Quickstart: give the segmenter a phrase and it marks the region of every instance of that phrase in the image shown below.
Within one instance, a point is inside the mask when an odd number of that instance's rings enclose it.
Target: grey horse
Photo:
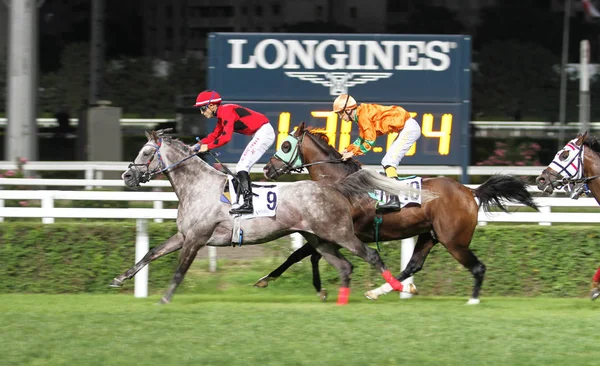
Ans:
[[[179,140],[171,138],[164,130],[145,133],[148,139],[129,168],[121,176],[127,186],[136,187],[162,172],[167,176],[179,201],[177,220],[178,232],[162,244],[150,250],[144,258],[127,271],[113,280],[111,286],[120,287],[125,279],[130,279],[148,263],[166,254],[182,249],[179,265],[167,290],[160,302],[169,303],[199,250],[206,245],[213,246],[232,246],[234,217],[229,214],[230,204],[221,201],[220,197],[228,181],[227,175],[213,168],[193,153],[188,146]],[[341,282],[338,304],[346,304],[348,299],[352,265],[338,250],[342,247],[374,266],[394,289],[401,291],[403,287],[386,268],[377,251],[367,246],[355,236],[349,202],[357,202],[367,192],[375,190],[406,194],[416,193],[411,188],[369,170],[362,170],[336,183],[325,184],[309,181],[290,183],[279,187],[278,207],[275,216],[250,218],[242,221],[243,229],[243,244],[260,244],[297,232],[301,233],[327,261],[339,271]],[[434,199],[435,195],[423,192],[424,200]]]

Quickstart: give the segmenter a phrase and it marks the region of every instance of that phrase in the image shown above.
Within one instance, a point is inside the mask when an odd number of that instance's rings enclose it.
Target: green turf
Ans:
[[[464,306],[466,298],[446,298],[418,297],[408,300],[399,300],[397,295],[391,294],[374,303],[364,299],[359,292],[352,292],[349,306],[337,307],[333,300],[323,304],[305,291],[293,292],[286,288],[271,286],[266,289],[249,289],[241,294],[236,290],[223,290],[216,293],[176,295],[171,305],[156,305],[159,296],[138,300],[130,295],[0,295],[0,364],[7,365],[463,365],[597,365],[600,358],[598,327],[600,320],[600,302],[594,303],[587,299],[485,298],[479,306]]]

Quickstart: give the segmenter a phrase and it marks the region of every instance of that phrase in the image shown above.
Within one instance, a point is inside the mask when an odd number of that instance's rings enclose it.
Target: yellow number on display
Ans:
[[[326,118],[326,125],[325,129],[317,129],[318,132],[324,132],[327,136],[329,140],[329,144],[335,147],[336,138],[337,132],[337,117],[336,113],[329,111],[311,111],[311,116],[319,118]]]
[[[284,140],[287,138],[289,132],[291,115],[289,112],[283,112],[279,115],[278,128],[278,135],[277,140],[276,149],[279,149]]]
[[[439,138],[438,152],[442,155],[448,155],[450,150],[450,144],[453,118],[452,114],[442,114],[440,131],[433,131],[434,116],[429,113],[425,113],[422,119],[422,133],[425,138]],[[328,111],[310,111],[312,116],[318,118],[326,118],[326,125],[324,129],[314,129],[317,131],[325,133],[329,139],[329,144],[335,147],[337,135],[338,118],[335,113]],[[277,150],[288,135],[290,129],[291,115],[289,112],[282,112],[279,116],[278,127]],[[352,122],[340,120],[339,143],[339,151],[345,149],[351,142]],[[392,144],[399,134],[396,133],[390,133],[387,137],[385,152],[390,150]],[[410,156],[416,154],[416,141],[405,155]],[[384,150],[380,147],[374,147],[373,152],[381,152]],[[410,114],[412,118],[416,117],[418,113],[412,112]]]
[[[422,132],[424,137],[428,137],[439,138],[438,152],[442,155],[448,155],[450,150],[450,140],[452,128],[452,114],[444,114],[441,119],[441,127],[439,131],[433,131],[433,124],[434,118],[432,114],[424,114],[422,121]]]

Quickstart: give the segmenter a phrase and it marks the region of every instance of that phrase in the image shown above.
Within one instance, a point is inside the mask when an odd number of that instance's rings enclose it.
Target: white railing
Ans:
[[[31,161],[23,165],[23,169],[28,172],[59,171],[72,171],[85,173],[85,179],[103,179],[103,172],[124,172],[131,162],[76,161]],[[488,176],[496,174],[510,174],[524,176],[538,176],[545,167],[537,166],[469,166],[467,171],[469,175],[479,175]],[[448,176],[460,176],[463,169],[459,166],[408,165],[400,165],[398,168],[399,175]],[[0,170],[13,170],[17,168],[17,163],[10,161],[0,161]],[[263,164],[255,164],[250,172],[253,173],[262,173]],[[367,165],[363,167],[376,170],[381,170],[380,165]],[[235,164],[224,163],[228,169],[235,169]]]

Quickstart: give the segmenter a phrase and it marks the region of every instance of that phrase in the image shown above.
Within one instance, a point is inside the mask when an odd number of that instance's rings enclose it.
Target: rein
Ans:
[[[153,144],[147,143],[143,146],[150,146],[155,149],[153,154],[151,158],[144,164],[143,163],[137,164],[133,162],[129,164],[128,168],[142,166],[146,167],[146,171],[141,174],[140,181],[141,183],[145,183],[151,180],[155,176],[163,173],[167,174],[169,170],[190,159],[198,155],[195,153],[184,158],[168,166],[164,162],[160,153],[160,148],[162,145],[162,138],[160,138],[157,144]],[[150,172],[149,166],[153,161],[156,156],[160,166]],[[210,154],[214,156],[216,155]]]

